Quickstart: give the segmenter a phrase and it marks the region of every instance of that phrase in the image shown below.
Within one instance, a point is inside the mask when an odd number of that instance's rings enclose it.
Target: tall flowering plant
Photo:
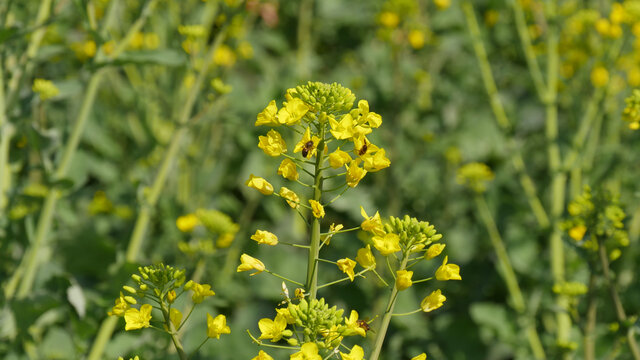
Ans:
[[[322,359],[333,354],[340,355],[342,359],[364,359],[364,350],[360,345],[347,346],[343,340],[347,337],[366,337],[372,326],[377,326],[375,343],[368,358],[375,359],[379,357],[389,323],[393,315],[407,315],[422,311],[429,312],[442,306],[446,298],[438,288],[424,298],[419,309],[408,313],[398,314],[393,312],[398,294],[415,284],[435,279],[439,281],[461,280],[460,269],[445,257],[433,276],[415,279],[414,273],[419,271],[418,264],[438,257],[446,246],[438,241],[442,238],[431,224],[406,216],[402,218],[391,217],[385,222],[378,212],[371,216],[361,206],[362,222],[358,227],[346,228],[341,224],[332,224],[323,232],[321,222],[329,206],[349,189],[355,187],[368,174],[391,166],[385,150],[371,142],[367,136],[382,125],[382,116],[370,110],[367,100],[360,100],[354,109],[355,94],[338,84],[309,83],[286,90],[284,102],[280,108],[273,99],[258,116],[255,125],[269,127],[265,135],[259,137],[258,146],[268,156],[282,158],[277,170],[277,174],[308,189],[307,198],[285,186],[276,191],[271,183],[264,178],[252,174],[245,184],[268,196],[278,196],[306,220],[310,231],[309,241],[305,244],[292,244],[280,241],[276,235],[266,230],[257,230],[251,239],[266,246],[291,245],[308,250],[306,279],[289,279],[270,270],[262,261],[247,254],[242,254],[237,272],[252,271],[251,275],[265,272],[285,280],[282,287],[285,299],[276,310],[275,319],[266,318],[259,321],[260,337],[249,333],[253,340],[262,346],[292,349],[291,359]],[[389,300],[379,324],[360,319],[357,310],[352,310],[347,318],[343,310],[329,304],[317,294],[320,289],[342,282],[354,280],[371,272],[389,289]],[[360,229],[368,234],[365,246],[358,250],[354,260],[349,257],[334,260],[321,258],[321,251],[335,235]],[[319,264],[330,264],[345,276],[325,284],[318,284]],[[297,141],[291,150],[284,139],[289,135],[285,131],[294,133]],[[272,359],[262,349],[254,359]],[[377,270],[380,257],[386,263],[387,271]],[[297,286],[294,294],[290,295],[286,282]],[[338,193],[330,199],[324,198],[331,192]],[[426,359],[424,352],[413,359]],[[325,181],[331,181],[330,188],[325,188]]]

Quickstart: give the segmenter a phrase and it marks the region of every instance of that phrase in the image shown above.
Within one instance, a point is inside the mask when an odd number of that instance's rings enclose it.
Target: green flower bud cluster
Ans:
[[[626,99],[625,98],[626,106],[623,111],[623,115],[622,116],[623,120],[629,123],[628,125],[630,129],[635,130],[640,129],[640,89],[634,89],[631,96]]]
[[[324,298],[319,299],[311,299],[308,301],[302,298],[298,304],[289,303],[288,308],[289,313],[294,320],[296,326],[302,327],[305,338],[308,338],[315,342],[321,348],[335,348],[341,342],[341,338],[347,330],[347,327],[343,325],[343,316],[344,310],[339,309],[335,306],[331,307],[325,302]]]
[[[355,95],[348,89],[337,83],[328,84],[319,82],[309,82],[304,85],[300,85],[293,89],[289,89],[287,95],[293,98],[299,98],[311,107],[312,111],[308,114],[316,113],[337,114],[347,112],[351,109],[355,101]]]
[[[473,162],[460,167],[457,172],[457,182],[468,187],[475,192],[482,193],[486,191],[487,183],[494,179],[494,175],[490,168],[485,163]]]
[[[138,286],[138,289],[128,286],[124,286],[123,289],[142,298],[151,293],[156,297],[162,299],[169,292],[182,286],[185,281],[185,269],[175,269],[174,267],[160,263],[160,264],[142,267],[138,268],[139,274],[133,274],[132,278]]]
[[[624,211],[619,204],[619,195],[610,192],[605,190],[594,192],[586,185],[582,194],[569,204],[568,211],[571,217],[562,224],[563,228],[569,230],[577,228],[582,228],[585,233],[596,236],[588,236],[584,242],[579,243],[582,247],[594,250],[598,249],[597,241],[602,240],[611,254],[620,247],[625,247],[629,245],[629,239],[627,231],[625,230],[623,221],[626,215]]]
[[[199,220],[210,232],[218,234],[226,234],[230,233],[235,234],[239,229],[239,225],[233,222],[233,220],[227,215],[217,210],[211,209],[198,209],[195,214]]]
[[[409,249],[413,252],[420,251],[432,243],[441,239],[443,235],[438,233],[435,227],[428,222],[419,220],[408,215],[405,215],[404,218],[390,217],[389,222],[384,225],[385,231],[388,233],[393,233],[399,236],[401,246],[406,249]]]

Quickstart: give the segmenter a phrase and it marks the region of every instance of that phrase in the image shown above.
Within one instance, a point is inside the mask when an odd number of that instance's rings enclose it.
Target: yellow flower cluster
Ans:
[[[472,162],[460,167],[457,172],[457,182],[462,185],[466,185],[472,190],[479,193],[486,191],[487,183],[494,179],[494,175],[490,168],[485,164],[477,162]]]
[[[54,97],[59,94],[59,90],[52,81],[38,78],[34,80],[32,88],[33,91],[38,94],[41,100],[46,100]]]

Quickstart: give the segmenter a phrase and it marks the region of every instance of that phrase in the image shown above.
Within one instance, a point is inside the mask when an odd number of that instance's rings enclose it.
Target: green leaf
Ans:
[[[76,357],[74,346],[71,336],[65,331],[59,328],[52,328],[47,334],[40,347],[40,351],[44,359],[72,359]]]

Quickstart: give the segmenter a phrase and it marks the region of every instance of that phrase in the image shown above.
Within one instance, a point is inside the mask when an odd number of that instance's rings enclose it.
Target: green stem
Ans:
[[[522,45],[528,67],[537,93],[540,99],[544,99],[545,93],[545,86],[542,73],[531,41],[529,30],[526,23],[525,15],[519,0],[510,0],[514,10],[517,31]]]
[[[21,265],[25,268],[24,276],[21,281],[16,295],[19,299],[25,297],[31,290],[35,277],[39,263],[39,257],[41,250],[46,244],[46,239],[50,232],[51,225],[56,203],[61,193],[55,189],[51,189],[48,194],[45,200],[44,205],[37,224],[35,239]],[[65,147],[62,158],[56,170],[53,175],[52,180],[60,180],[66,176],[71,160],[75,153],[80,139],[83,132],[96,96],[98,88],[106,69],[101,69],[92,76],[87,87],[80,111],[76,120],[70,137]],[[12,298],[14,293],[7,293],[7,298]]]
[[[378,329],[374,347],[369,360],[377,360],[380,356],[382,347],[390,321],[393,315],[393,310],[395,306],[397,298],[398,291],[395,285],[392,285],[392,289],[389,298],[386,310],[381,321],[380,328]],[[403,257],[398,270],[405,270],[409,258],[409,254],[403,252]]]
[[[301,283],[290,279],[278,274],[265,269],[265,272],[269,273],[271,275],[276,277],[294,284],[299,286],[303,286],[305,285]]]
[[[168,330],[168,332],[171,338],[175,348],[181,360],[186,360],[189,358],[185,352],[181,342],[177,335],[176,330],[173,324],[170,319],[170,313],[163,300],[161,303],[161,309],[164,319],[165,324]]]
[[[297,33],[298,41],[297,62],[298,68],[298,77],[301,79],[308,79],[310,75],[310,63],[311,40],[311,31],[313,11],[313,0],[302,0],[300,4]],[[322,135],[321,139],[325,139]]]
[[[594,333],[596,324],[597,312],[597,298],[595,295],[595,275],[593,271],[591,271],[587,296],[587,316],[584,334],[584,360],[595,360],[595,337]]]
[[[499,95],[485,47],[482,40],[480,31],[474,11],[473,5],[468,0],[464,0],[462,5],[473,46],[480,69],[483,82],[487,93],[489,97],[491,107],[497,122],[502,131],[506,133],[510,133],[511,125]],[[522,156],[516,145],[515,140],[510,137],[507,141],[512,163],[518,175],[529,204],[538,223],[543,229],[549,227],[550,221],[537,195],[534,183],[527,173]]]
[[[7,193],[11,187],[11,173],[9,167],[9,149],[10,141],[15,132],[13,125],[8,120],[7,115],[7,110],[5,104],[4,81],[4,70],[2,61],[0,61],[0,218],[2,218],[5,214],[4,210],[8,202]]]
[[[513,304],[514,309],[522,316],[531,317],[527,313],[526,305],[514,271],[505,246],[493,217],[485,200],[481,194],[476,194],[474,199],[480,215],[484,224],[487,229],[493,248],[498,258],[500,272],[505,282]],[[525,329],[530,347],[536,359],[544,359],[546,356],[538,334],[533,319],[528,319]]]
[[[305,286],[309,293],[310,299],[316,299],[317,287],[318,263],[321,236],[320,227],[320,219],[316,218],[311,214],[308,216],[313,217],[311,228],[311,237],[307,269],[306,285]],[[314,177],[314,188],[313,199],[319,202],[321,201],[323,180],[322,173],[322,164],[324,160],[324,149],[325,145],[324,140],[320,140],[317,148]],[[320,138],[324,139],[325,128],[323,124],[320,133]]]
[[[602,267],[603,273],[614,307],[618,321],[622,324],[625,324],[627,319],[622,303],[616,288],[614,280],[610,271],[609,263],[604,242],[600,240],[598,242],[598,250],[600,263]],[[640,350],[634,336],[633,326],[629,326],[627,333],[627,343],[634,359],[639,360],[640,358]]]

